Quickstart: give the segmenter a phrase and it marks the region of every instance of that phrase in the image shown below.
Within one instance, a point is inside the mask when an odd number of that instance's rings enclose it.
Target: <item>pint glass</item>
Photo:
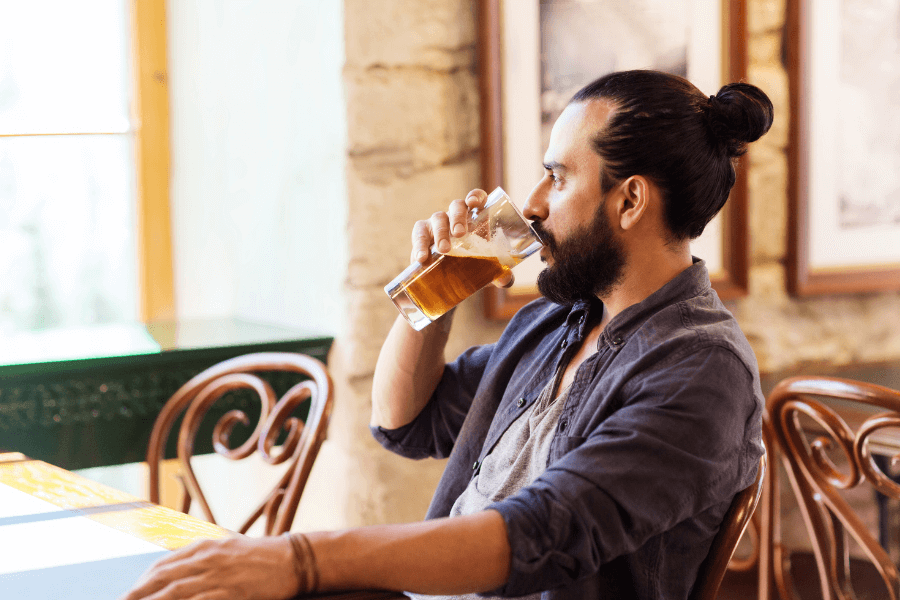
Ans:
[[[451,237],[451,250],[445,254],[439,253],[433,244],[430,259],[426,264],[413,263],[385,287],[385,291],[401,313],[415,330],[420,330],[444,314],[463,300],[509,271],[542,246],[529,222],[499,186],[488,197],[485,207],[481,210],[469,209],[466,234],[458,238]]]

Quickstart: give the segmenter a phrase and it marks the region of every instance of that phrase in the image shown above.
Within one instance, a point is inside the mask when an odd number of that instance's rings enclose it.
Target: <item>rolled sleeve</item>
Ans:
[[[395,429],[387,429],[380,427],[370,427],[372,434],[379,443],[390,451],[405,457],[417,459],[428,458],[446,458],[451,452],[476,393],[477,388],[492,353],[493,345],[472,347],[446,366],[437,388],[424,408],[411,423]]]

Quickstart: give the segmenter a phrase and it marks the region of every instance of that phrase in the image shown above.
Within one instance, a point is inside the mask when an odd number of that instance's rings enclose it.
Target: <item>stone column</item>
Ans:
[[[333,497],[338,505],[323,508],[340,515],[332,525],[343,526],[421,520],[444,465],[439,461],[415,462],[390,455],[373,440],[368,429],[372,375],[382,342],[398,314],[382,288],[409,263],[410,233],[415,220],[426,218],[479,183],[478,97],[475,69],[474,4],[472,0],[344,0],[346,61],[344,73],[348,139],[348,273],[345,286],[348,326],[330,354],[330,368],[335,379],[337,402],[329,437],[330,484],[341,489]]]

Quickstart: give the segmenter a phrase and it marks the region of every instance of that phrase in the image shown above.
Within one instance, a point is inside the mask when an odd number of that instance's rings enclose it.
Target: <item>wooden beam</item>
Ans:
[[[137,243],[139,298],[140,302],[139,315],[143,322],[175,318],[175,306],[169,192],[169,107],[166,38],[165,0],[131,0],[134,88],[132,114],[135,136]]]

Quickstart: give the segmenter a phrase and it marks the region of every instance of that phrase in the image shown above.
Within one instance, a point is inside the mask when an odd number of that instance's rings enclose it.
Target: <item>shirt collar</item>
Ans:
[[[579,326],[579,334],[583,334],[583,329],[592,316],[596,316],[598,314],[602,314],[603,308],[603,302],[596,298],[588,300],[580,300],[573,304],[567,317],[566,322],[566,327]]]
[[[709,275],[704,260],[692,256],[693,264],[642,301],[627,308],[617,315],[607,324],[602,335],[609,341],[615,339],[625,340],[648,316],[665,306],[673,304],[682,300],[700,295],[710,289]],[[580,325],[582,329],[592,314],[603,311],[603,304],[598,298],[587,300],[579,300],[571,308],[566,320],[566,326]]]

